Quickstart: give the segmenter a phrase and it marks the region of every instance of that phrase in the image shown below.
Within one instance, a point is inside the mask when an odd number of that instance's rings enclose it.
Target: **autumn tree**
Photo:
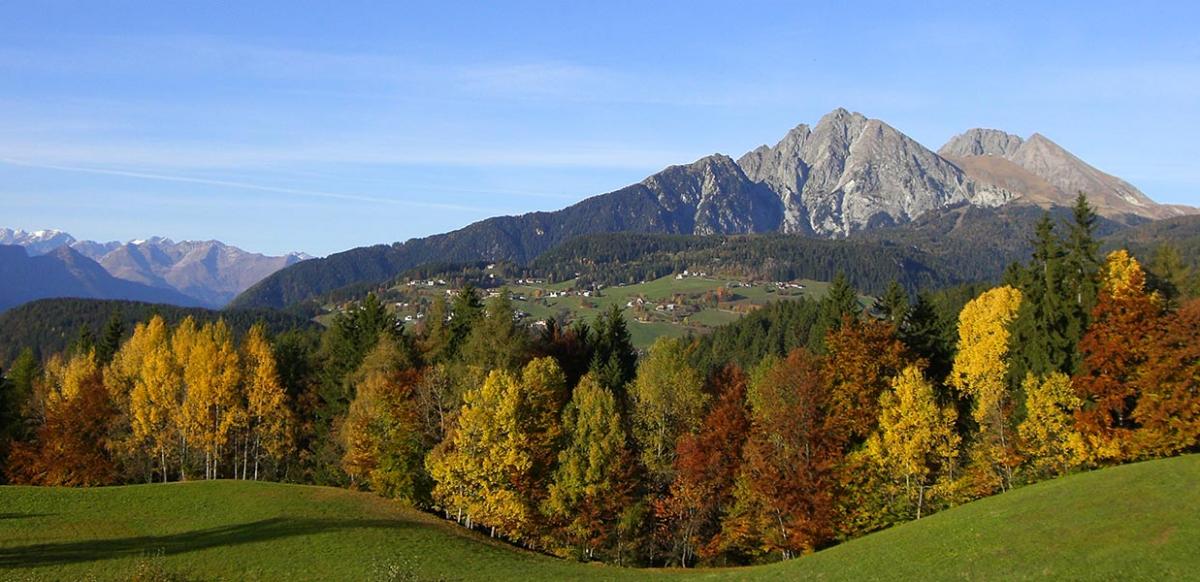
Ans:
[[[260,464],[264,456],[277,462],[286,456],[292,442],[291,425],[293,421],[291,411],[287,404],[287,396],[281,381],[272,347],[267,338],[265,326],[258,324],[253,326],[243,343],[241,360],[244,366],[244,388],[246,429],[246,440],[244,447],[242,476],[246,477],[246,464],[248,458],[253,458],[253,479],[258,481]]]
[[[939,490],[939,486],[953,480],[960,438],[955,429],[957,413],[953,407],[939,405],[932,384],[927,380],[919,367],[910,364],[891,382],[891,388],[880,396],[879,429],[868,441],[866,450],[885,475],[891,478],[889,485],[904,492],[902,496],[915,519],[920,519],[926,506]]]
[[[1099,298],[1092,315],[1092,322],[1080,343],[1083,360],[1080,371],[1072,382],[1083,405],[1076,415],[1078,429],[1084,435],[1092,461],[1124,460],[1132,457],[1133,431],[1139,426],[1133,413],[1138,401],[1137,373],[1149,356],[1150,339],[1163,313],[1163,303],[1157,295],[1146,291],[1145,275],[1140,265],[1127,251],[1119,250],[1108,254],[1102,274]]]
[[[76,352],[67,359],[56,355],[46,366],[45,378],[38,395],[43,413],[40,425],[36,427],[33,440],[17,444],[11,454],[10,478],[16,482],[39,485],[91,486],[111,484],[116,476],[107,445],[108,423],[112,413],[112,406],[104,386],[102,373],[93,348],[85,352]]]
[[[205,479],[214,479],[220,477],[220,466],[232,438],[246,423],[246,412],[239,394],[241,379],[241,363],[229,329],[222,319],[197,330],[186,321],[176,329],[172,339],[172,347],[179,366],[182,370],[184,393],[181,404],[180,419],[187,445],[200,447],[205,457]],[[239,465],[235,461],[231,468],[235,473]]]
[[[407,357],[394,339],[384,336],[351,379],[355,387],[355,396],[340,433],[345,449],[342,465],[351,478],[351,484],[361,484],[383,495],[418,505],[427,501],[432,484],[424,465],[424,456],[431,444],[421,427],[415,397],[416,387],[421,381],[420,373],[408,367]]]
[[[839,327],[829,332],[825,342],[828,355],[826,359],[826,373],[832,392],[832,413],[843,421],[837,424],[848,432],[844,437],[849,443],[862,443],[874,428],[879,414],[879,399],[891,381],[907,364],[910,359],[906,346],[896,337],[894,327],[888,323],[872,320],[858,320],[847,317]]]
[[[145,348],[146,352],[139,358],[129,363],[140,366],[131,377],[132,385],[128,395],[132,441],[157,458],[163,482],[167,482],[169,473],[168,457],[174,455],[181,441],[179,426],[183,382],[182,373],[167,341],[165,325],[161,318],[155,317],[142,332],[145,337],[145,345],[126,345],[131,351],[123,355],[119,353],[117,359],[124,365],[126,357],[133,359],[133,348]],[[121,387],[119,381],[112,390],[120,394]]]
[[[732,365],[717,372],[712,381],[712,391],[718,398],[695,433],[684,434],[678,441],[674,463],[674,478],[666,495],[655,502],[654,509],[659,525],[659,536],[667,539],[675,563],[685,567],[694,564],[698,558],[711,558],[719,553],[720,520],[733,504],[735,480],[741,463],[743,447],[749,430],[750,422],[746,401],[746,377],[740,369]]]
[[[1173,313],[1161,319],[1160,329],[1151,337],[1146,348],[1146,359],[1139,368],[1137,382],[1140,393],[1132,413],[1133,421],[1139,426],[1133,439],[1133,447],[1139,458],[1167,456],[1194,449],[1200,444],[1200,300],[1192,300]]]
[[[491,371],[482,386],[467,392],[454,431],[427,460],[427,466],[436,483],[433,492],[434,499],[446,510],[465,514],[466,526],[482,525],[513,539],[527,539],[535,530],[538,504],[546,495],[544,487],[551,468],[553,445],[558,435],[557,415],[565,392],[564,378],[556,363],[548,358],[530,362],[519,377],[502,369]]]
[[[1023,384],[1023,391],[1025,395],[1025,418],[1018,427],[1018,433],[1021,439],[1023,456],[1034,479],[1048,478],[1065,474],[1085,460],[1086,456],[1082,438],[1074,427],[1074,415],[1083,402],[1075,394],[1069,377],[1059,372],[1054,372],[1043,378],[1028,374]]]
[[[564,412],[562,421],[564,443],[543,510],[557,530],[557,545],[559,550],[586,559],[593,559],[606,547],[613,533],[612,527],[631,497],[629,466],[631,455],[626,448],[626,435],[621,423],[615,396],[600,385],[595,376],[588,374],[582,378]]]
[[[987,291],[967,304],[960,314],[958,329],[959,333],[959,350],[955,358],[950,379],[951,385],[973,400],[972,416],[980,429],[971,448],[971,460],[981,479],[978,485],[982,490],[1007,489],[1012,485],[1013,470],[1017,463],[1016,453],[1012,436],[1012,396],[1008,386],[1010,329],[1022,300],[1021,292],[1011,287],[1005,286]]]
[[[756,371],[748,395],[751,413],[751,426],[738,479],[735,486],[735,504],[722,525],[721,550],[753,556],[777,552],[785,559],[814,550],[828,541],[832,535],[835,510],[836,469],[844,443],[839,437],[845,431],[837,426],[838,419],[829,414],[832,404],[821,360],[802,349],[796,349],[783,359],[767,358]]]
[[[633,433],[640,450],[641,459],[656,490],[664,489],[673,479],[676,443],[680,436],[692,432],[700,423],[707,398],[703,391],[703,379],[688,361],[688,347],[684,340],[661,337],[651,347],[648,355],[639,365],[635,381],[631,384],[632,418]]]

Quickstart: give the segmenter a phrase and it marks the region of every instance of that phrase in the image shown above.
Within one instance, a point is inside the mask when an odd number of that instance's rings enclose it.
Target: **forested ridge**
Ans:
[[[883,287],[875,304],[863,309],[850,277],[838,273],[824,298],[772,304],[704,338],[661,338],[644,354],[634,350],[619,306],[592,322],[529,328],[515,318],[510,296],[502,292],[485,303],[471,285],[436,300],[422,326],[404,328],[373,293],[336,316],[325,331],[303,328],[273,335],[261,324],[239,337],[227,322],[186,317],[174,324],[156,314],[124,334],[118,317],[96,338],[84,334],[63,352],[39,358],[27,350],[5,368],[0,414],[5,476],[11,483],[85,485],[222,478],[279,480],[367,489],[523,547],[564,557],[642,566],[721,566],[785,560],[961,503],[1076,471],[1199,450],[1200,440],[1200,302],[1196,271],[1163,247],[1145,265],[1123,248],[1101,254],[1095,215],[1082,196],[1066,222],[1048,213],[1033,224],[1027,256],[1005,270],[999,282],[912,293],[898,280]]]
[[[173,325],[190,316],[201,322],[209,322],[223,319],[238,334],[246,333],[253,324],[262,321],[270,334],[278,334],[289,330],[320,327],[303,316],[284,311],[265,309],[226,310],[222,311],[132,301],[66,298],[35,300],[0,314],[0,362],[11,362],[23,348],[32,347],[47,355],[63,351],[83,334],[99,338],[114,317],[120,322],[123,332],[131,332],[136,323],[148,321],[153,314],[161,315],[167,323]]]

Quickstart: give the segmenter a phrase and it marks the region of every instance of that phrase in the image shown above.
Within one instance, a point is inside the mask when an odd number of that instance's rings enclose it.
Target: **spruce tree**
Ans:
[[[102,365],[107,365],[119,349],[121,341],[124,335],[125,328],[119,307],[112,314],[105,328],[104,333],[97,347],[97,356],[98,362]]]
[[[909,295],[898,282],[893,279],[884,294],[875,300],[874,310],[880,317],[898,327],[902,324],[909,311]]]
[[[471,330],[463,349],[463,357],[468,364],[479,366],[487,371],[498,370],[514,371],[521,366],[528,350],[529,338],[526,329],[516,321],[514,309],[507,289],[502,289],[498,295],[490,300],[486,306],[484,315]]]
[[[923,291],[917,297],[899,330],[900,338],[916,356],[926,361],[928,365],[928,372],[937,382],[944,380],[951,370],[954,342],[951,325],[941,316],[929,295]]]
[[[1073,211],[1073,218],[1065,243],[1064,270],[1064,290],[1068,300],[1065,306],[1067,321],[1066,337],[1069,345],[1069,364],[1063,372],[1069,374],[1075,372],[1079,362],[1077,346],[1090,321],[1090,315],[1097,302],[1100,261],[1098,257],[1099,245],[1095,238],[1096,214],[1088,202],[1086,195],[1081,192],[1077,196]]]
[[[848,279],[842,271],[838,271],[820,305],[820,316],[818,324],[812,328],[808,344],[823,352],[825,335],[830,331],[839,329],[845,316],[857,318],[861,312],[861,307],[858,301],[857,291],[851,286]]]
[[[595,374],[597,382],[616,396],[618,406],[624,413],[627,409],[626,385],[633,380],[636,372],[637,354],[619,306],[614,304],[609,310],[597,317],[594,326],[594,338],[595,346],[590,370]]]
[[[1027,372],[1042,376],[1056,371],[1069,372],[1072,366],[1074,346],[1069,335],[1071,307],[1069,293],[1064,280],[1064,261],[1066,254],[1054,230],[1055,224],[1049,213],[1045,213],[1036,226],[1031,260],[1020,276],[1021,304],[1012,327],[1010,352],[1013,356],[1010,371],[1010,384],[1018,389]]]

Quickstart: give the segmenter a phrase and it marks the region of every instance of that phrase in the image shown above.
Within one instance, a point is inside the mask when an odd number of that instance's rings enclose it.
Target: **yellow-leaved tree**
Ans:
[[[168,478],[168,456],[174,454],[177,444],[181,441],[178,421],[181,406],[182,376],[169,346],[164,343],[153,347],[142,361],[142,367],[135,380],[134,386],[130,394],[130,411],[131,431],[133,440],[158,457],[158,465],[165,483]]]
[[[121,346],[103,373],[104,384],[114,405],[115,416],[110,437],[110,446],[119,464],[135,475],[150,474],[158,457],[157,452],[149,449],[144,439],[135,436],[133,429],[135,410],[130,398],[146,368],[146,360],[154,350],[167,345],[169,339],[166,325],[162,317],[154,316],[146,323],[137,324],[131,337]]]
[[[867,452],[889,480],[887,487],[903,491],[902,497],[916,519],[921,519],[927,504],[935,498],[939,489],[953,480],[960,438],[955,429],[957,414],[953,406],[939,406],[931,383],[926,379],[919,367],[910,364],[892,382],[890,391],[885,391],[880,398],[879,429],[867,440]]]
[[[1088,453],[1082,436],[1075,428],[1074,416],[1082,404],[1082,400],[1076,395],[1069,376],[1055,371],[1043,379],[1031,374],[1027,375],[1022,386],[1025,397],[1025,418],[1018,427],[1025,462],[1034,479],[1048,478],[1064,474],[1086,461]]]
[[[703,391],[704,380],[688,361],[688,344],[682,339],[663,337],[654,342],[647,357],[639,364],[636,377],[630,389],[633,435],[640,447],[642,462],[649,474],[655,487],[665,489],[673,479],[676,443],[679,437],[695,430],[701,421],[707,399]]]
[[[245,377],[244,385],[246,413],[247,441],[244,446],[242,475],[246,477],[246,458],[253,458],[253,479],[258,480],[261,460],[266,457],[277,462],[285,456],[292,442],[291,431],[292,422],[290,409],[287,405],[287,396],[281,381],[272,348],[262,324],[255,324],[245,338],[242,349]]]
[[[972,480],[976,494],[989,494],[997,489],[1006,490],[1011,487],[1014,469],[1019,464],[1012,432],[1012,399],[1008,386],[1010,328],[1022,300],[1022,292],[1010,286],[1002,286],[985,292],[967,304],[960,313],[958,326],[959,343],[950,378],[951,385],[973,400],[972,416],[980,428],[971,446]]]
[[[245,422],[245,410],[241,402],[239,389],[240,375],[240,362],[229,329],[222,320],[197,330],[189,318],[177,328],[172,338],[172,348],[177,362],[181,367],[185,390],[181,411],[186,445],[199,447],[205,455],[205,479],[219,478],[220,462],[231,437]],[[237,463],[233,468],[236,478]]]

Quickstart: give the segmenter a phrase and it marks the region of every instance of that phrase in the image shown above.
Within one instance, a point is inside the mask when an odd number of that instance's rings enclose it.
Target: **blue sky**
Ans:
[[[261,253],[299,250],[320,254],[451,230],[496,214],[554,209],[626,185],[669,165],[716,152],[738,155],[840,106],[884,120],[933,149],[969,127],[997,127],[1025,136],[1039,131],[1103,170],[1126,178],[1158,201],[1200,204],[1200,46],[1198,2],[1075,2],[831,3],[587,2],[497,3],[213,2],[38,2],[4,2],[0,19],[0,226],[65,229],[81,238],[108,240],[162,235],[178,239],[220,239]]]

